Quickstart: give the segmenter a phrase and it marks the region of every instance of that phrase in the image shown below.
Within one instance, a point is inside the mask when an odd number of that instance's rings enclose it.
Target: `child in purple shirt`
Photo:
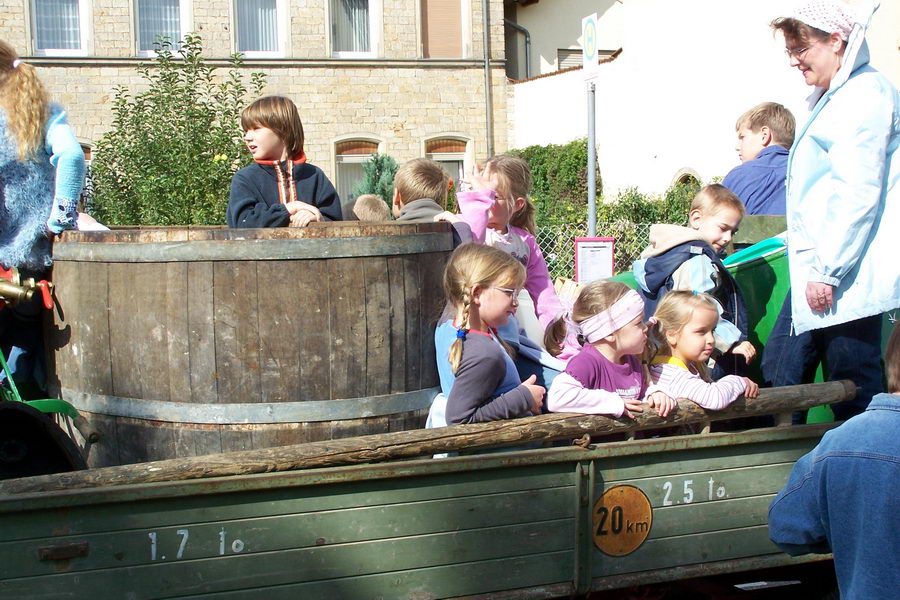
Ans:
[[[564,372],[554,379],[547,396],[547,404],[550,412],[569,412],[633,417],[634,413],[643,412],[642,403],[644,399],[664,417],[676,406],[673,399],[647,385],[648,378],[639,358],[646,346],[646,327],[643,322],[644,310],[643,301],[637,293],[620,282],[598,281],[583,286],[570,314],[547,327],[545,344],[550,354],[559,353],[564,339],[571,333],[576,333],[584,342],[578,354],[570,360]]]

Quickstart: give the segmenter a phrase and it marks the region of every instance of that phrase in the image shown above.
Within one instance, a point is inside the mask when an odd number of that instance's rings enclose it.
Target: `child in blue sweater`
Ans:
[[[304,227],[315,221],[342,221],[341,203],[333,185],[319,168],[306,162],[306,156],[303,150],[304,136],[302,124],[295,104],[287,97],[269,96],[258,99],[243,111],[241,119],[245,142],[255,162],[237,171],[232,179],[230,197],[226,215],[228,225],[235,228]]]

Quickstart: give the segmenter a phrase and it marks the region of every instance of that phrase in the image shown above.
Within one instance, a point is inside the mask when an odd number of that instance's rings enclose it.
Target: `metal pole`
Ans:
[[[593,81],[588,84],[587,102],[588,106],[587,163],[588,207],[588,236],[593,237],[596,235],[596,137],[595,114],[595,85]]]
[[[486,114],[486,130],[487,158],[493,157],[494,153],[493,126],[493,114],[492,91],[490,64],[491,53],[490,50],[490,0],[482,0],[483,18],[484,75]]]

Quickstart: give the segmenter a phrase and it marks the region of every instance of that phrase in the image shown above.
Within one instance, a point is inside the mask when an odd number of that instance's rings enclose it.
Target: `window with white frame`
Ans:
[[[82,143],[81,148],[84,154],[85,160],[85,173],[84,184],[81,192],[79,201],[81,205],[80,210],[84,213],[90,207],[94,189],[92,169],[92,149],[90,145]]]
[[[87,54],[87,32],[89,28],[88,7],[88,0],[32,0],[31,9],[35,54],[61,56],[70,55],[75,56]]]
[[[330,0],[331,42],[333,55],[339,57],[368,57],[376,55],[379,37],[376,23],[380,23],[380,0]]]
[[[377,153],[379,149],[379,145],[377,141],[366,139],[350,139],[336,143],[335,148],[336,176],[335,187],[344,206],[354,198],[353,189],[364,179],[364,170],[363,165],[371,158],[372,154]]]
[[[190,4],[189,0],[136,0],[137,41],[138,53],[143,54],[150,54],[156,49],[155,44],[159,38],[167,38],[175,47],[188,29],[189,17],[188,12]]]
[[[285,34],[281,25],[287,21],[286,9],[283,0],[235,0],[235,10],[236,48],[238,52],[250,57],[278,56],[283,54],[283,41]]]

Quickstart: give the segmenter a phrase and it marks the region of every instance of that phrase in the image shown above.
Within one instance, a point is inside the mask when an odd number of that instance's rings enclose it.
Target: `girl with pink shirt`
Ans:
[[[550,412],[569,412],[633,417],[635,413],[643,412],[642,401],[646,401],[664,417],[676,406],[674,400],[650,386],[640,358],[646,347],[646,327],[643,322],[644,304],[638,293],[619,282],[599,281],[586,284],[580,292],[571,312],[548,326],[545,337],[545,345],[551,354],[559,353],[564,338],[573,333],[584,342],[577,354],[569,361],[565,371],[554,378],[547,397],[547,404]]]
[[[758,394],[758,385],[748,378],[735,375],[728,375],[714,382],[709,381],[706,363],[714,349],[714,331],[719,319],[718,305],[709,295],[687,291],[670,291],[660,302],[654,316],[650,320],[649,338],[654,349],[649,367],[651,380],[659,389],[672,398],[686,398],[707,409],[718,410],[726,407],[742,395],[748,398],[755,398]]]
[[[517,156],[499,155],[488,160],[482,169],[476,168],[469,178],[472,190],[457,193],[460,215],[441,214],[436,220],[463,221],[471,228],[474,240],[504,251],[516,258],[526,269],[526,279],[524,288],[532,299],[538,321],[544,329],[566,311],[557,295],[550,277],[546,261],[535,239],[534,207],[529,198],[532,186],[532,178],[527,162]],[[516,319],[512,318],[500,331],[501,337],[517,351],[516,367],[523,378],[535,374],[542,385],[548,385],[577,351],[578,347],[574,340],[568,340],[557,358],[552,357],[534,341],[527,338]]]

